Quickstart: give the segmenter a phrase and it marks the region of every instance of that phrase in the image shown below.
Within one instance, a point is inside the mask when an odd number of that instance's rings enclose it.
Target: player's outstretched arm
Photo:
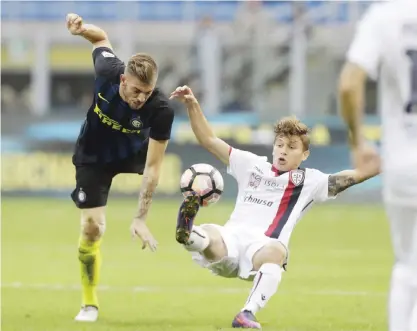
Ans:
[[[346,170],[330,175],[328,179],[328,196],[335,196],[339,193],[354,185],[358,184],[379,174],[380,172],[380,159],[378,154],[372,148],[368,147],[369,151],[367,154],[369,157],[366,162],[362,167],[352,170]]]
[[[149,143],[146,162],[142,180],[142,183],[139,195],[139,199],[138,208],[135,218],[141,220],[145,220],[151,203],[153,194],[159,181],[161,168],[165,153],[168,144],[168,140],[160,141],[149,138]]]
[[[148,246],[152,251],[156,251],[157,242],[153,237],[146,225],[146,220],[152,201],[153,195],[159,181],[162,163],[168,143],[168,140],[160,141],[150,138],[149,143],[146,162],[139,195],[138,208],[132,223],[131,230],[133,237],[137,236],[141,239],[143,244],[142,248],[146,248]]]
[[[203,113],[198,102],[191,89],[187,86],[177,87],[177,89],[171,93],[170,99],[177,99],[186,105],[192,129],[199,143],[221,161],[227,165],[229,165],[229,158],[230,146],[224,141],[217,137]]]
[[[69,13],[66,17],[67,28],[71,34],[76,35],[82,36],[93,44],[93,49],[100,47],[107,47],[113,49],[107,35],[102,29],[94,25],[90,24],[84,24],[82,17],[77,14],[73,13]]]

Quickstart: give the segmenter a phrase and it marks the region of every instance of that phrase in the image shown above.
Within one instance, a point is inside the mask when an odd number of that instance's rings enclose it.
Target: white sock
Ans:
[[[185,249],[189,251],[196,252],[203,252],[208,246],[210,242],[210,239],[206,231],[199,226],[193,226],[193,228],[188,241],[184,246]]]
[[[253,283],[253,287],[242,311],[246,310],[250,311],[255,315],[260,309],[264,307],[269,300],[275,293],[281,280],[283,269],[279,265],[270,263],[266,263],[261,266],[254,279]]]
[[[409,330],[410,320],[414,302],[414,296],[412,282],[412,275],[408,266],[402,263],[397,263],[393,269],[391,281],[391,286],[389,300],[389,331],[405,331]]]

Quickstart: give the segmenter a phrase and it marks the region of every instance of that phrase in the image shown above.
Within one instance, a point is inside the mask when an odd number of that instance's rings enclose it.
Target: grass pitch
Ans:
[[[157,253],[142,251],[138,242],[131,242],[129,226],[136,204],[134,200],[109,199],[107,229],[102,245],[103,265],[99,298],[101,303],[99,322],[92,324],[80,324],[72,321],[80,306],[79,269],[77,258],[77,244],[79,229],[79,213],[70,200],[38,199],[15,199],[7,198],[2,200],[2,331],[102,331],[106,330],[141,331],[196,331],[229,330],[233,317],[242,308],[252,284],[239,280],[223,279],[212,275],[192,262],[188,253],[176,244],[174,236],[178,202],[156,200],[152,206],[148,224],[160,244]],[[277,294],[258,315],[264,330],[289,331],[386,331],[386,303],[392,257],[387,221],[381,206],[359,206],[328,204],[314,207],[299,224],[292,237],[290,263]],[[202,210],[196,223],[210,222],[223,224],[232,210],[233,204],[223,200],[216,205]]]

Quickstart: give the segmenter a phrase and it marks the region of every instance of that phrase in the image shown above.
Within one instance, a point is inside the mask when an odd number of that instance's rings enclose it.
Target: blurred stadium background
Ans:
[[[160,69],[159,86],[168,94],[179,85],[187,84],[195,91],[218,135],[234,146],[263,155],[271,155],[273,122],[285,115],[296,114],[312,128],[312,153],[306,165],[328,173],[351,167],[346,131],[338,115],[337,98],[337,81],[347,48],[353,36],[355,24],[371,2],[328,1],[136,1],[1,1],[1,9],[2,207],[3,211],[2,262],[3,330],[70,330],[70,324],[60,325],[60,317],[68,323],[78,308],[78,292],[71,292],[73,284],[78,284],[76,253],[78,211],[72,205],[69,195],[74,186],[74,172],[71,160],[71,153],[82,122],[92,99],[93,73],[90,44],[82,38],[71,36],[65,28],[65,15],[73,11],[107,32],[119,57],[126,60],[134,52],[148,52],[157,58]],[[380,205],[381,178],[375,178],[352,189],[331,205],[318,208],[306,217],[313,220],[295,234],[294,245],[293,273],[283,285],[284,299],[277,299],[266,317],[271,330],[309,330],[385,330],[385,300],[391,256],[383,211]],[[142,273],[143,264],[171,275],[171,290],[180,285],[182,272],[192,275],[195,286],[209,288],[246,285],[226,285],[194,268],[185,253],[176,247],[172,236],[177,203],[180,199],[179,178],[183,170],[193,163],[212,163],[224,173],[226,189],[222,201],[202,214],[206,221],[224,223],[233,206],[237,186],[217,161],[196,144],[183,107],[176,103],[176,117],[157,197],[150,221],[159,240],[171,249],[155,258],[131,250],[127,230],[135,205],[140,179],[133,175],[120,175],[114,181],[109,206],[109,221],[104,266],[114,266],[126,279],[116,278],[110,269],[103,271],[103,284],[125,289],[124,300],[143,307],[142,294],[148,302],[143,306],[161,311],[160,305],[178,297],[178,291],[166,294],[139,293],[139,297],[128,297],[128,286],[160,286],[164,279]],[[191,319],[190,330],[206,330],[203,325],[214,325],[214,329],[227,325],[247,292],[233,292],[224,295],[222,304],[208,308],[212,314],[230,313],[215,323],[203,311]],[[125,312],[115,306],[117,293],[109,291],[102,298],[113,310],[102,308],[111,317],[96,329],[133,329],[143,322],[134,311]],[[380,132],[375,83],[367,84],[366,133],[368,139],[379,145]],[[186,330],[179,315],[165,315],[166,324],[156,324],[154,315],[147,313],[145,330]],[[58,292],[44,291],[54,285],[71,305],[65,303],[52,321],[47,321]],[[194,299],[190,297],[174,304],[177,309],[200,305],[208,293],[199,292]],[[286,308],[284,316],[276,314],[292,297],[297,307]],[[298,311],[306,311],[304,320],[296,317]],[[124,324],[113,322],[119,318],[129,321]],[[342,305],[345,313],[338,313],[337,305]],[[140,261],[138,266],[132,266],[132,260]],[[345,220],[343,225],[333,220]]]

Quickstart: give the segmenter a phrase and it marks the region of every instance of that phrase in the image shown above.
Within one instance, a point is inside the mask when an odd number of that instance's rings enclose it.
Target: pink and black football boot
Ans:
[[[258,329],[262,329],[261,325],[253,314],[252,312],[245,310],[236,315],[232,323],[232,327],[235,328],[239,328]]]
[[[185,245],[188,241],[192,230],[194,219],[200,207],[201,200],[199,195],[195,192],[193,192],[185,198],[180,207],[177,220],[176,231],[176,239],[178,243]]]

